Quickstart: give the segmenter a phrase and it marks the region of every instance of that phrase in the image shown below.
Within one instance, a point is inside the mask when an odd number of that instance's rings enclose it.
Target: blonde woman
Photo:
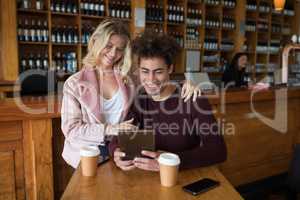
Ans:
[[[61,113],[62,125],[62,130],[65,136],[64,148],[62,155],[66,162],[70,165],[75,168],[79,165],[80,159],[79,149],[83,146],[99,146],[102,159],[109,155],[106,146],[106,140],[107,136],[117,135],[119,129],[131,129],[136,127],[131,124],[133,120],[123,121],[126,115],[131,102],[134,97],[134,87],[127,75],[131,66],[131,58],[130,35],[127,28],[124,23],[117,20],[110,19],[102,22],[95,30],[90,39],[88,46],[88,52],[83,61],[83,67],[80,71],[73,75],[65,82],[63,90],[63,97]],[[194,98],[200,94],[200,91],[188,83],[183,86],[183,98],[190,98],[194,93]]]

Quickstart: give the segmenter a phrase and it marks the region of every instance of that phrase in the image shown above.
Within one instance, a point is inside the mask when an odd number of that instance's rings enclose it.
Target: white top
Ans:
[[[113,124],[113,125],[119,123],[121,119],[122,109],[123,111],[124,99],[122,93],[120,89],[118,89],[118,91],[113,95],[111,99],[106,99],[101,96],[100,97],[102,112],[104,116],[106,123]]]
[[[163,153],[159,155],[158,161],[161,165],[162,164],[170,166],[175,166],[180,164],[180,157],[179,159],[178,155],[171,153]]]

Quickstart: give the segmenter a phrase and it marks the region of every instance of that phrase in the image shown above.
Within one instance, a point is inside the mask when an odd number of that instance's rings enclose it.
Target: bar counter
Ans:
[[[215,115],[223,131],[228,151],[228,160],[220,165],[219,169],[232,185],[237,186],[287,171],[292,154],[294,144],[300,142],[300,125],[298,121],[300,117],[300,88],[282,88],[274,88],[254,93],[246,89],[231,90],[217,95],[207,95],[216,112]],[[1,182],[0,193],[0,199],[20,199],[24,198],[36,200],[41,199],[58,199],[64,190],[73,172],[68,167],[62,159],[61,155],[64,138],[60,128],[60,96],[48,96],[46,97],[28,97],[20,99],[19,103],[13,99],[5,99],[0,101],[0,178]],[[35,114],[30,114],[20,108],[20,103],[31,109]],[[275,120],[286,121],[287,126],[281,125]]]

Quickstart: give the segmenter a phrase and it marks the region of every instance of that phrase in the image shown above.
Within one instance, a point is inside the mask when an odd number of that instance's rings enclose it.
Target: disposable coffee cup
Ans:
[[[167,187],[171,187],[175,185],[176,185],[177,181],[179,164],[180,164],[180,160],[178,156],[178,155],[171,153],[163,153],[159,156],[158,160],[160,168],[160,177],[161,185]]]
[[[82,175],[85,176],[95,176],[97,172],[97,165],[99,157],[100,151],[98,147],[96,146],[85,146],[80,149],[81,163]]]

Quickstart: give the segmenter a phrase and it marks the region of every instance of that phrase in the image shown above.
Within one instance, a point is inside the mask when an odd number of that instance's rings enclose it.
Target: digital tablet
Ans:
[[[152,130],[135,130],[131,131],[123,131],[119,132],[118,138],[120,149],[120,150],[126,154],[125,157],[122,157],[122,160],[132,160],[136,157],[146,157],[141,154],[142,149],[143,150],[155,151],[155,142],[154,131]]]

